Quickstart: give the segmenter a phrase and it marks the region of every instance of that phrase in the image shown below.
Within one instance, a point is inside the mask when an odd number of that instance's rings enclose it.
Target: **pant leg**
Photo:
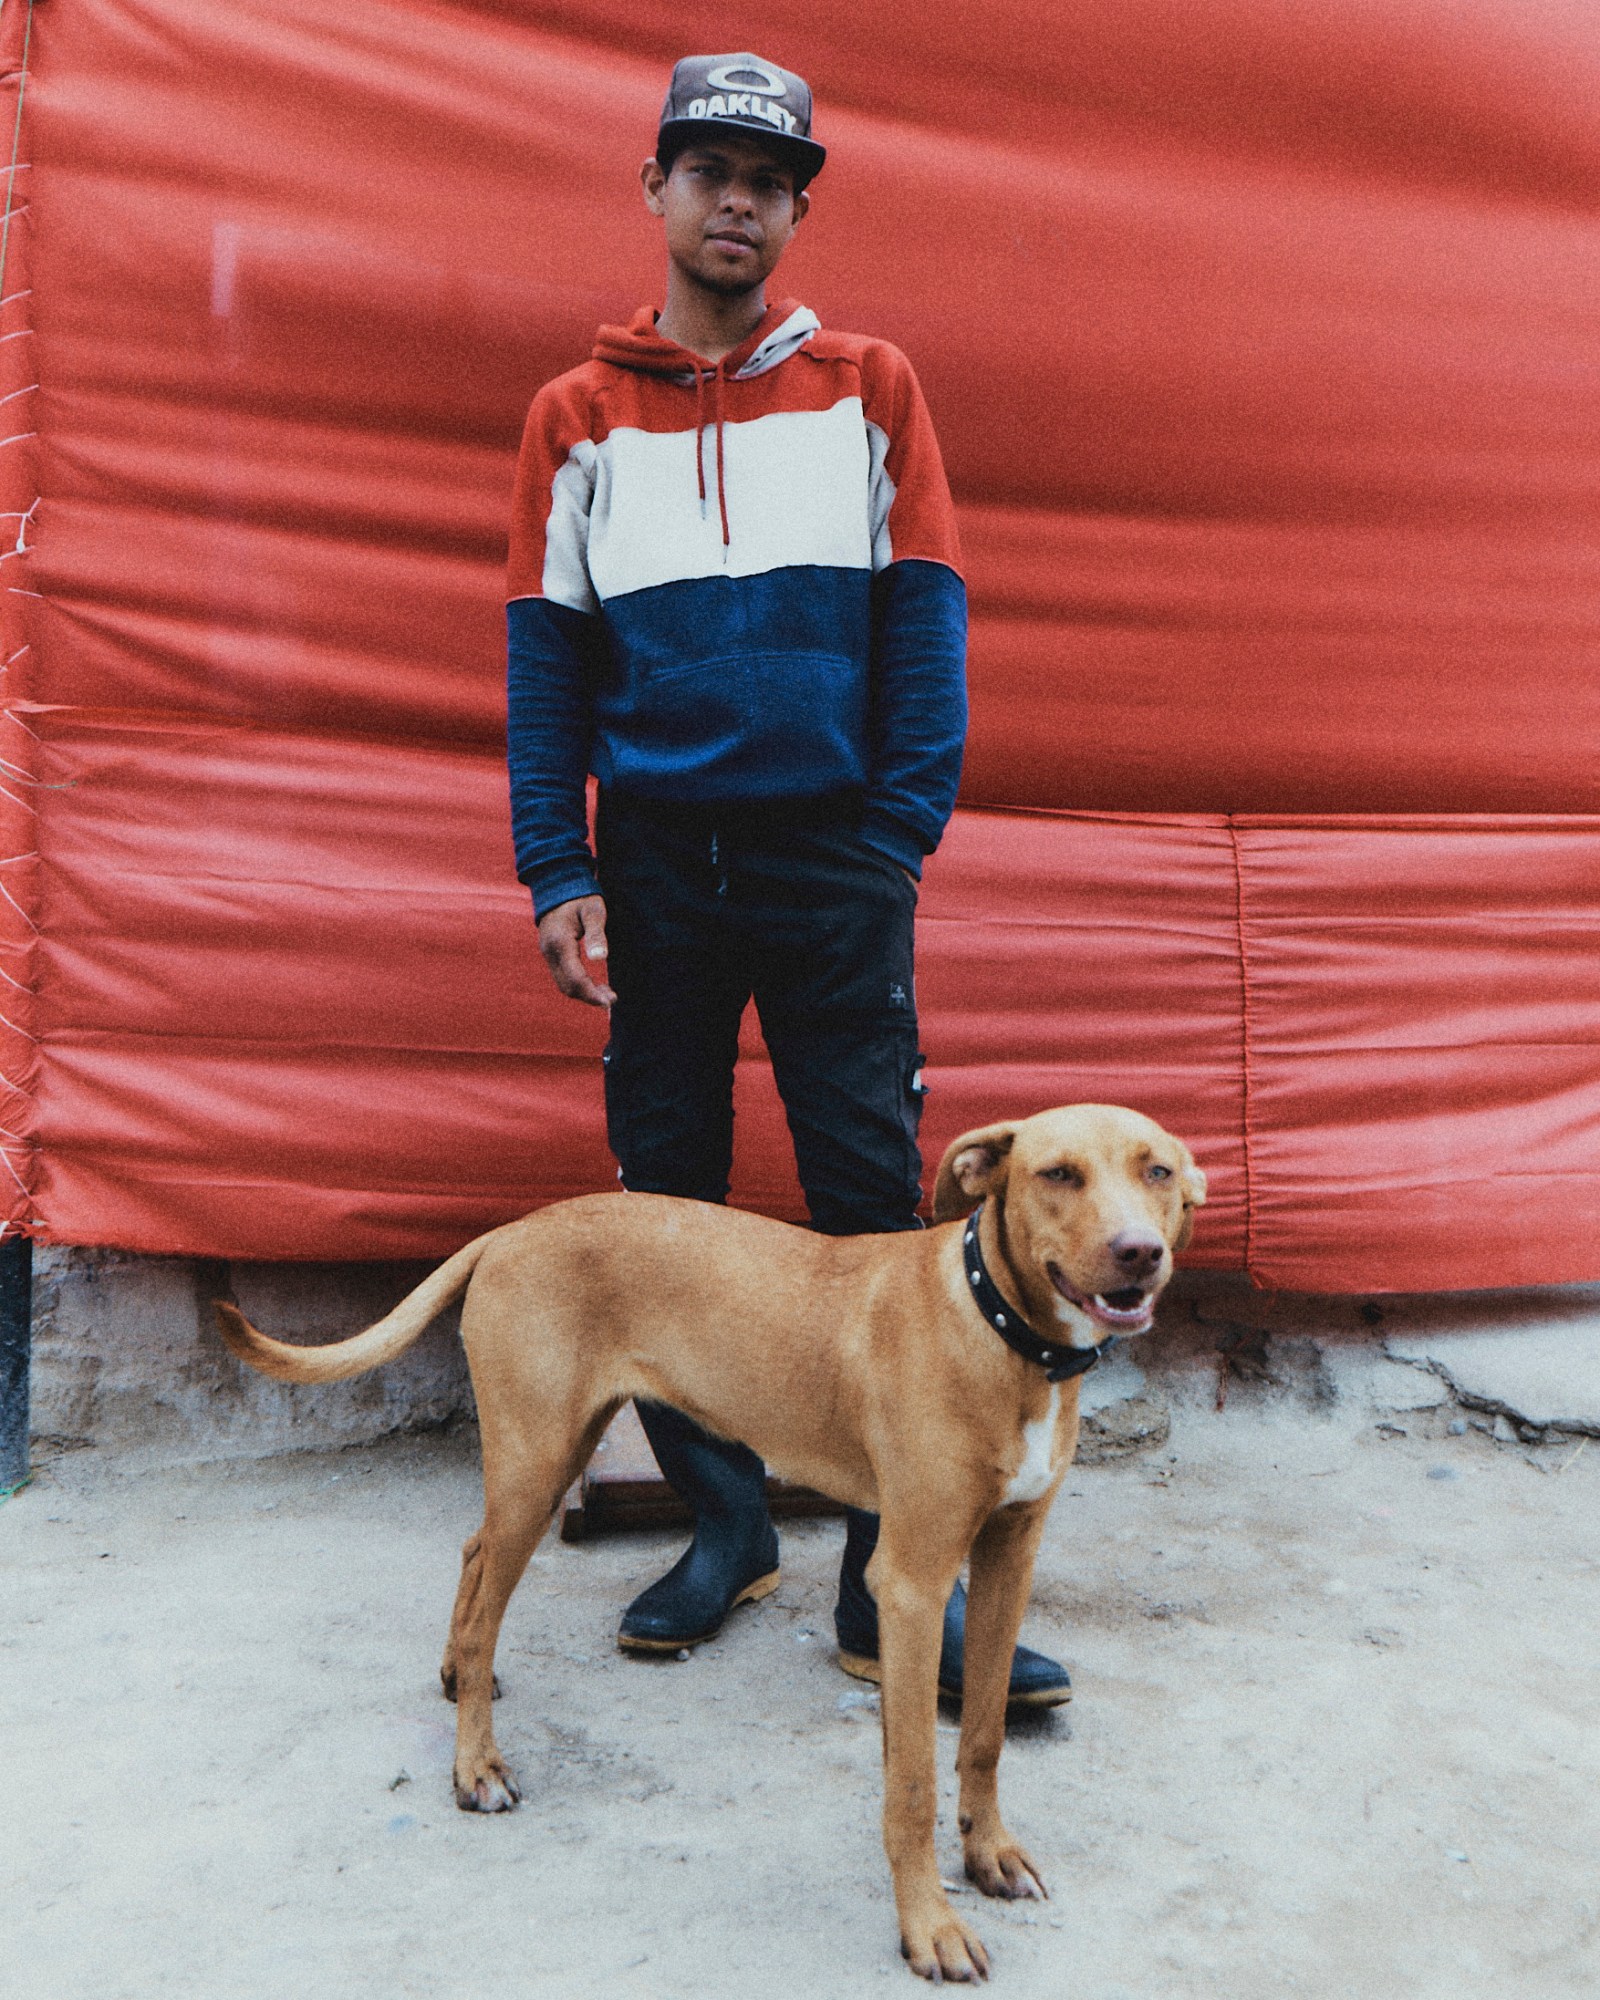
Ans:
[[[642,804],[602,799],[596,840],[600,888],[607,905],[608,975],[617,997],[604,1061],[608,1137],[626,1189],[721,1203],[728,1193],[732,1148],[732,1085],[740,1020],[750,992],[726,918],[726,878],[712,828],[696,816],[654,810]],[[758,1572],[777,1567],[777,1542],[767,1513],[764,1463],[743,1444],[715,1437],[670,1406],[640,1399],[636,1408],[663,1475],[695,1515],[696,1539],[673,1569],[626,1608],[621,1633],[631,1644],[691,1641],[719,1624],[733,1596]]]
[[[598,871],[607,910],[610,982],[616,993],[605,1060],[607,1132],[627,1189],[722,1202],[728,1191],[732,1152],[732,1084],[740,1021],[750,990],[727,919],[725,880],[712,829],[694,820],[629,802],[603,800],[597,828]]]
[[[814,1227],[830,1235],[893,1231],[919,1226],[921,1160],[917,1140],[923,1095],[915,1002],[913,932],[917,888],[904,871],[860,842],[852,827],[800,826],[737,846],[731,884],[742,926],[750,937],[752,985]]]

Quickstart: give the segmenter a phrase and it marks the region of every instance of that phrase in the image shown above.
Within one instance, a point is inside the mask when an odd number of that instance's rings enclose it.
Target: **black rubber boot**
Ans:
[[[865,1568],[876,1546],[879,1524],[877,1515],[847,1508],[847,1528],[835,1622],[841,1667],[855,1677],[876,1682],[880,1681],[878,1610],[866,1581]],[[1070,1678],[1064,1666],[1020,1644],[1013,1655],[1008,1694],[1008,1705],[1043,1707],[1058,1705],[1071,1699]],[[966,1592],[959,1580],[947,1605],[943,1625],[938,1678],[940,1693],[959,1702],[962,1693]]]
[[[693,1541],[677,1564],[630,1603],[621,1620],[617,1643],[626,1650],[677,1651],[713,1637],[734,1605],[760,1600],[778,1587],[778,1540],[766,1506],[764,1465],[758,1456],[743,1445],[715,1438],[673,1407],[640,1400],[637,1411],[665,1478],[696,1515]]]

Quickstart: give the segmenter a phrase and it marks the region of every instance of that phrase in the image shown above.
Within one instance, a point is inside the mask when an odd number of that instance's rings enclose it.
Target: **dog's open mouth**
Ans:
[[[1087,1295],[1074,1288],[1052,1261],[1047,1266],[1047,1274],[1058,1293],[1097,1324],[1113,1331],[1132,1333],[1147,1331],[1153,1320],[1156,1293],[1137,1286],[1126,1287],[1100,1294]]]

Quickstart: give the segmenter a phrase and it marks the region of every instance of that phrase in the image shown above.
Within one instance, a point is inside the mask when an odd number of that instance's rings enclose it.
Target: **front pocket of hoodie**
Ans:
[[[866,685],[862,663],[846,653],[765,649],[690,661],[656,662],[598,717],[612,781],[621,789],[653,793],[675,789],[674,780],[705,786],[707,797],[799,797],[864,784],[866,776]]]

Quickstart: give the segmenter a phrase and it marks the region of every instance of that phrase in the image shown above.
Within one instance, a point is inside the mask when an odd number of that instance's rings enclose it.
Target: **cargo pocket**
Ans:
[[[913,1148],[916,1149],[925,1100],[928,1093],[924,1077],[926,1058],[923,1052],[915,1050],[904,1067],[903,1116],[907,1136]],[[917,1164],[920,1171],[920,1155]]]

